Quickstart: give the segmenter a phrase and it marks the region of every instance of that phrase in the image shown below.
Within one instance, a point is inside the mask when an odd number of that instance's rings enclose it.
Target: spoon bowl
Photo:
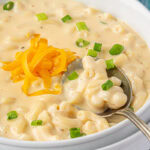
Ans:
[[[113,68],[115,69],[106,70],[107,72],[108,77],[110,77],[114,76],[121,80],[122,81],[121,86],[121,87],[126,95],[127,95],[127,100],[126,104],[122,107],[118,109],[109,109],[111,108],[105,109],[107,110],[102,113],[97,114],[103,117],[109,117],[115,114],[118,110],[123,110],[121,109],[127,108],[131,105],[132,101],[132,88],[131,83],[127,76],[126,75],[123,70],[117,67]],[[69,65],[67,71],[63,76],[63,80],[62,78],[63,84],[66,80],[66,77],[70,75],[69,74],[75,70],[83,69],[82,60],[83,59],[77,59]],[[95,62],[96,61],[100,58],[95,58]],[[77,108],[81,110],[82,109],[78,107],[80,106],[76,106]]]
[[[133,99],[132,98],[132,86],[130,81],[124,72],[124,71],[117,67],[116,67],[113,69],[107,70],[107,73],[108,77],[112,77],[112,76],[116,77],[121,80],[121,87],[126,95],[127,96],[127,100],[126,104],[118,109],[111,109],[109,108],[104,112],[98,115],[101,115],[103,117],[109,117],[113,115],[118,111],[126,108],[129,108],[131,104]]]
[[[127,96],[127,100],[126,104],[122,107],[118,109],[112,109],[108,108],[107,110],[102,113],[96,114],[99,115],[102,117],[106,117],[104,118],[111,117],[113,115],[119,115],[123,116],[127,118],[138,127],[149,140],[150,142],[150,129],[148,125],[142,120],[137,116],[136,115],[129,107],[131,104],[133,99],[132,96],[132,88],[130,80],[128,78],[124,72],[124,71],[119,68],[115,67],[114,69],[107,70],[107,74],[109,78],[110,77],[114,76],[118,78],[122,81],[121,86],[121,87],[126,95]],[[83,59],[77,59],[68,66],[67,72],[65,72],[62,78],[62,79],[63,84],[66,80],[66,77],[75,70],[83,69],[82,60]],[[76,106],[77,109],[82,110],[79,106]],[[99,59],[97,58],[96,58],[95,61]]]

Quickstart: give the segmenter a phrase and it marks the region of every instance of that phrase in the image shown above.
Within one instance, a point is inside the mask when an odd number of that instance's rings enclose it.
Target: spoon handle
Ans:
[[[137,126],[137,129],[138,127],[149,140],[150,142],[150,127],[142,120],[138,117],[136,115],[133,111],[128,108],[125,108],[125,109],[118,111],[114,114],[119,115],[126,117],[133,123]]]

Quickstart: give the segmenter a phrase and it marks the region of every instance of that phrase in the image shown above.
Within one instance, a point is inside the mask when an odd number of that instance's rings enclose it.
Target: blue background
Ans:
[[[150,0],[138,0],[141,2],[150,10]]]

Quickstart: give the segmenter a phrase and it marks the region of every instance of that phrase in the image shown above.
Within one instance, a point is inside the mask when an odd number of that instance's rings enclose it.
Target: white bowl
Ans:
[[[140,131],[136,133],[131,136],[130,136],[127,138],[114,144],[110,145],[100,149],[96,149],[99,150],[121,150],[119,149],[124,150],[136,150],[134,149],[139,150],[149,150],[150,146],[150,142],[149,141],[142,133],[142,131],[141,133]],[[150,123],[149,124],[150,126]]]
[[[45,150],[92,150],[97,148],[101,148],[112,144],[124,139],[124,138],[128,137],[137,131],[136,127],[130,122],[126,120],[117,125],[102,132],[90,135],[80,138],[73,139],[61,141],[55,141],[39,142],[25,141],[13,140],[1,137],[0,140],[0,150],[38,150],[36,149]],[[137,1],[133,0],[77,0],[85,3],[87,3],[86,4],[110,13],[119,18],[123,20],[139,33],[146,41],[150,47],[150,37],[149,39],[150,31],[150,15],[148,11]],[[150,111],[150,101],[148,100],[146,104],[137,112],[137,115],[147,122],[150,121],[150,115],[149,117]],[[5,0],[1,0],[0,2],[4,1]]]

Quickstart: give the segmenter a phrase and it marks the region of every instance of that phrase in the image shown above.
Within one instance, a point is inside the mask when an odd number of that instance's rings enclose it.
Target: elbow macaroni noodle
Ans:
[[[84,70],[79,77],[79,78],[74,81],[68,81],[64,87],[65,91],[64,92],[66,95],[66,99],[72,103],[75,104],[77,104],[82,108],[86,110],[90,110],[94,112],[102,112],[109,107],[109,108],[116,109],[117,109],[125,105],[127,100],[127,96],[124,94],[122,89],[120,86],[116,86],[116,82],[114,80],[114,85],[111,89],[107,91],[103,91],[101,87],[103,83],[104,83],[109,79],[107,76],[106,69],[106,65],[104,60],[100,59],[96,61],[91,57],[89,56],[85,56],[83,59],[83,66]],[[113,78],[120,84],[121,81],[118,79],[114,77]],[[78,86],[74,86],[74,83],[78,84],[76,85]],[[83,88],[82,86],[82,91],[80,85],[84,86]],[[82,100],[80,96],[81,94],[82,96]],[[70,87],[75,87],[71,89]],[[76,96],[78,93],[79,95],[79,96]],[[71,90],[71,94],[69,93]],[[75,99],[74,96],[74,94],[75,95]],[[92,74],[91,72],[92,69]]]

